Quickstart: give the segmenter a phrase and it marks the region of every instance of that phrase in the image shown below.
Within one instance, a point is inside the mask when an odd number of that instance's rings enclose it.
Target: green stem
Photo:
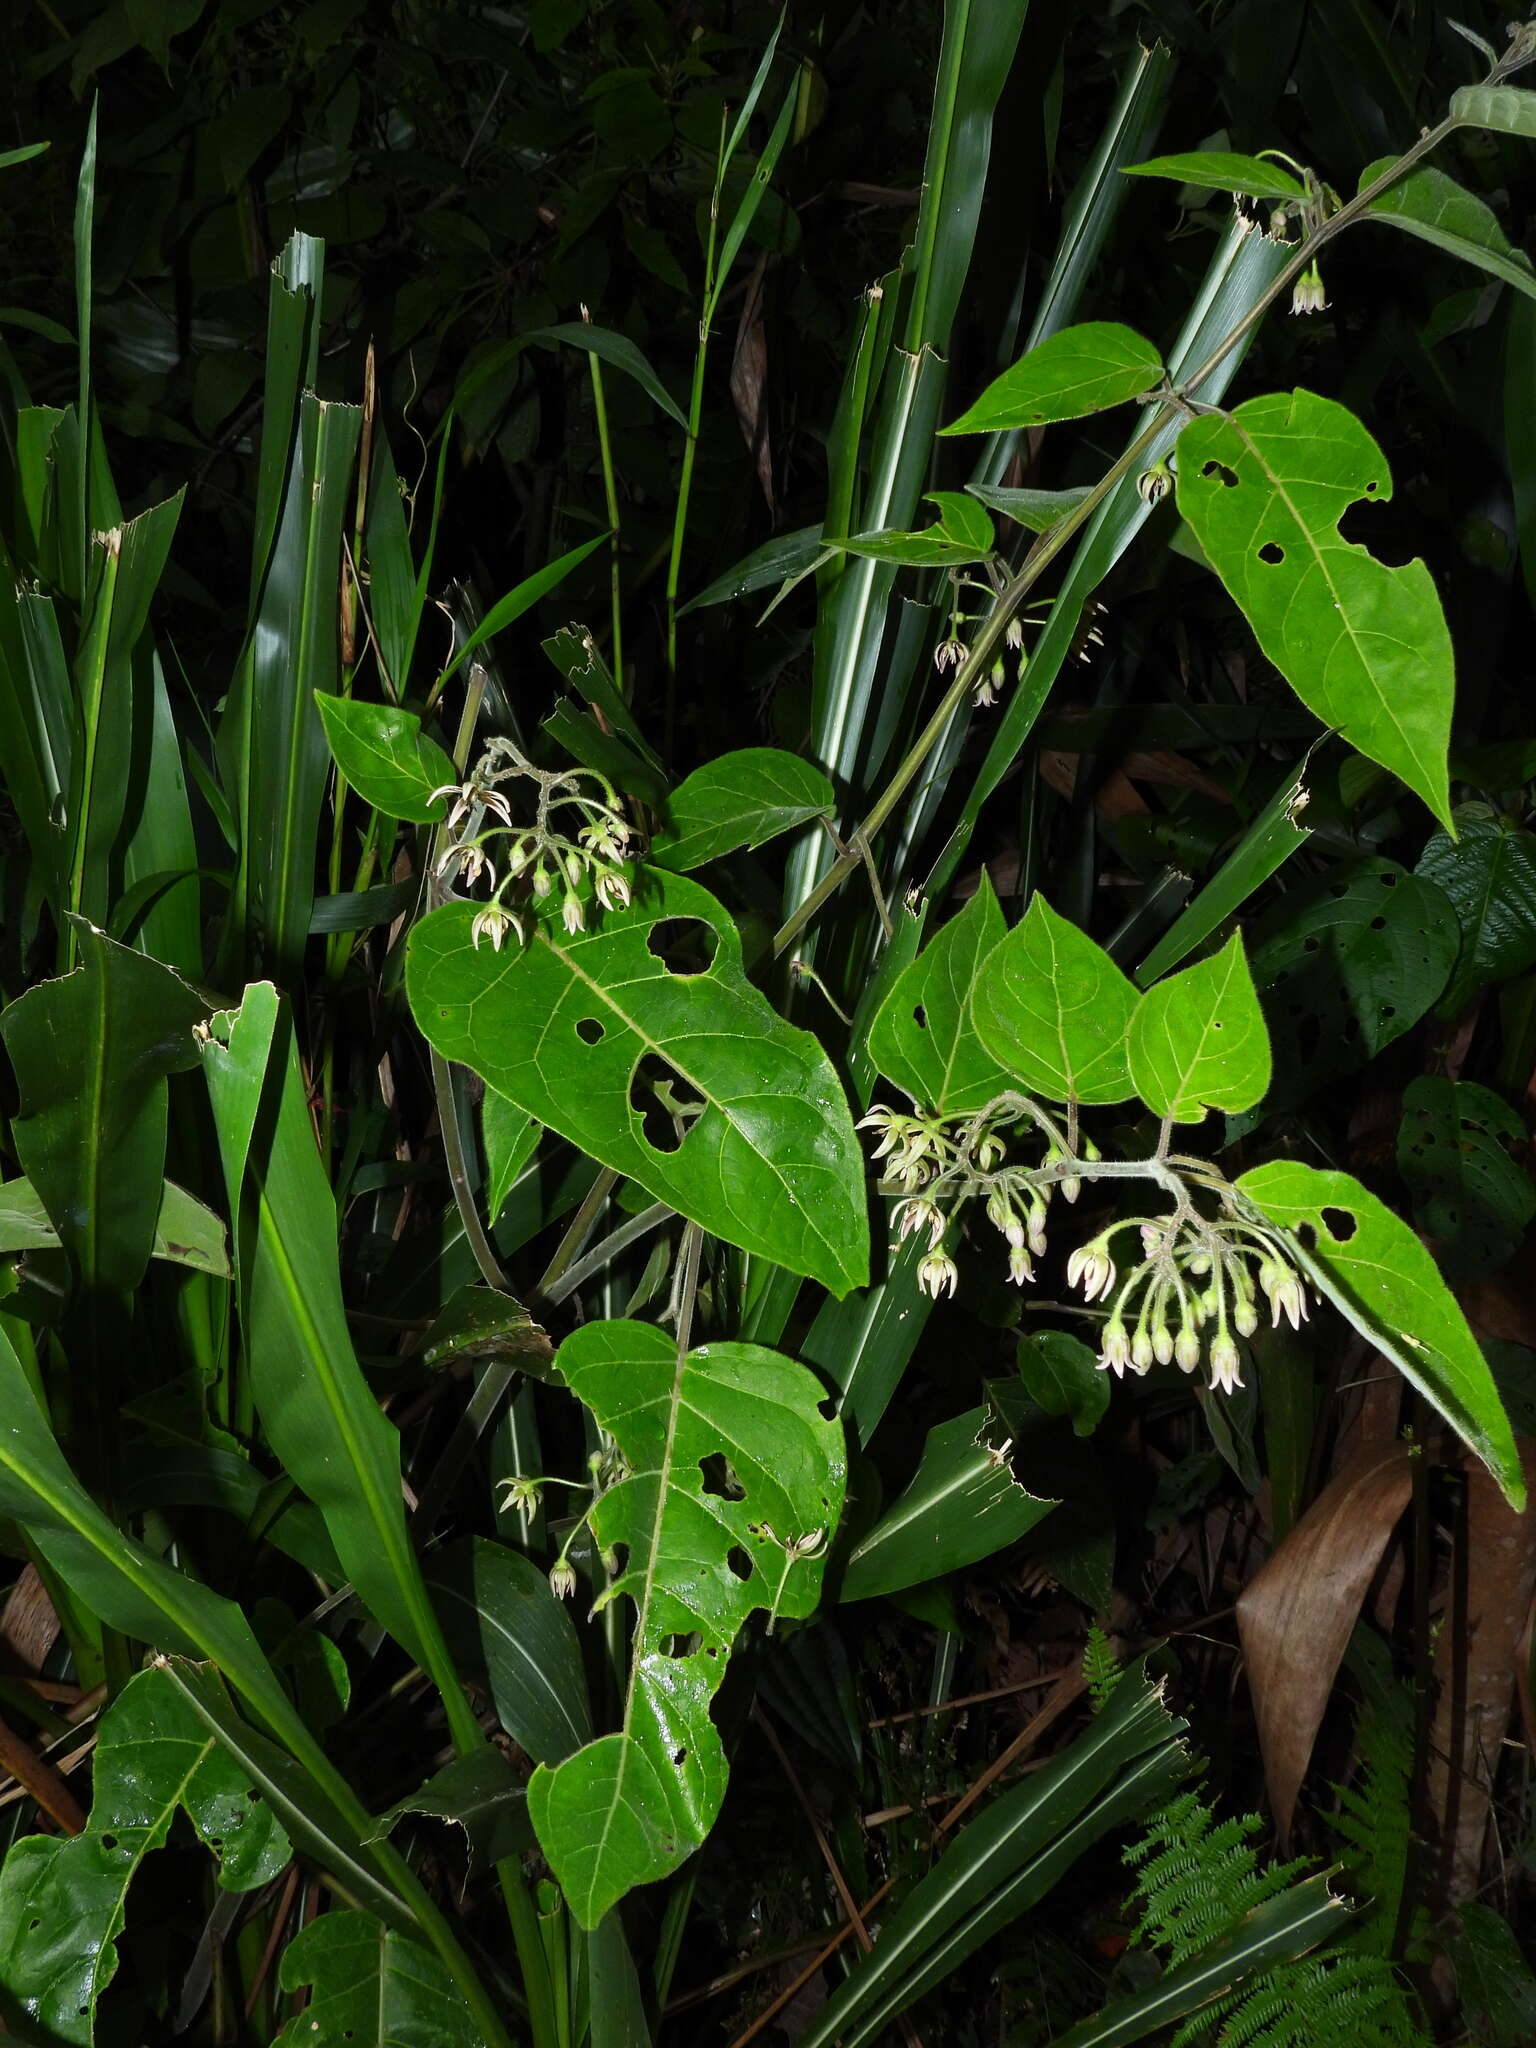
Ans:
[[[590,351],[588,355],[605,491],[605,499],[611,532],[610,553],[611,588],[611,666],[616,685],[622,695],[624,691],[622,636],[622,604],[620,562],[620,513],[616,476],[611,446],[600,358]]]
[[[1004,587],[932,717],[849,841],[873,839],[943,736],[952,717],[989,664],[1009,622],[1046,569],[1082,529],[1180,410],[1178,395],[1149,408],[1151,416],[1142,431],[1082,502],[1053,524],[1019,570]],[[1361,217],[1372,203],[1464,123],[1448,117],[1424,135],[1390,167],[1299,244],[1292,258],[1199,367],[1183,380],[1182,392],[1196,389],[1260,322],[1271,305],[1315,261],[1318,251]],[[821,908],[861,864],[860,853],[851,850],[840,857],[776,934],[772,949],[776,958],[792,944]]]

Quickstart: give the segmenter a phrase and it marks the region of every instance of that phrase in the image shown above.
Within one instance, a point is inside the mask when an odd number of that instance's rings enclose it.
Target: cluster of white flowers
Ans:
[[[476,949],[486,939],[497,952],[510,932],[521,945],[528,938],[527,907],[544,905],[559,891],[561,923],[571,936],[586,928],[588,888],[599,909],[614,910],[631,902],[631,829],[622,814],[616,794],[603,776],[582,770],[547,772],[535,768],[509,740],[493,738],[472,774],[462,783],[445,785],[431,794],[451,800],[444,824],[444,845],[434,870],[440,880],[454,874],[467,889],[484,881],[491,893],[472,921],[471,936]],[[501,785],[517,778],[533,784],[537,791],[536,817],[531,825],[517,825]]]
[[[1196,1160],[1168,1162],[1161,1153],[1146,1169],[1175,1199],[1168,1216],[1120,1219],[1069,1255],[1065,1277],[1091,1303],[1110,1302],[1101,1336],[1100,1368],[1144,1375],[1155,1361],[1191,1372],[1205,1362],[1213,1389],[1229,1392],[1242,1385],[1237,1338],[1252,1337],[1258,1326],[1260,1296],[1269,1305],[1272,1321],[1298,1328],[1308,1313],[1306,1286],[1287,1236],[1246,1212],[1222,1179]],[[1060,1130],[1046,1113],[1023,1097],[1009,1095],[979,1115],[961,1119],[875,1108],[859,1125],[878,1134],[873,1156],[885,1162],[884,1183],[898,1196],[892,1216],[898,1243],[911,1238],[927,1245],[916,1273],[920,1287],[934,1299],[956,1293],[960,1273],[946,1242],[958,1213],[975,1198],[1006,1244],[1008,1277],[1015,1285],[1034,1280],[1034,1261],[1045,1255],[1050,1201],[1057,1191],[1070,1204],[1102,1158],[1092,1141],[1074,1129]],[[1044,1144],[1030,1165],[1007,1164],[1005,1132],[1027,1128]],[[1122,1282],[1111,1247],[1124,1232],[1136,1234],[1138,1255]],[[1214,1217],[1203,1214],[1190,1191],[1202,1187]]]

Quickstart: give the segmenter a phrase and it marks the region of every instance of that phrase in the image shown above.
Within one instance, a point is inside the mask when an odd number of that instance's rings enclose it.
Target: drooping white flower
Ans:
[[[946,1292],[953,1296],[958,1284],[958,1270],[954,1262],[945,1251],[936,1250],[930,1252],[918,1266],[918,1285],[936,1301]]]
[[[585,926],[584,910],[581,900],[573,891],[565,896],[562,906],[562,923],[567,934],[574,935],[584,930]]]
[[[1211,1343],[1209,1355],[1212,1388],[1229,1394],[1243,1385],[1240,1375],[1240,1357],[1236,1343],[1223,1331]]]

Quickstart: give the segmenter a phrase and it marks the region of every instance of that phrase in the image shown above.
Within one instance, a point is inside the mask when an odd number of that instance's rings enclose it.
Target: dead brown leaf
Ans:
[[[772,452],[766,409],[768,356],[763,314],[767,251],[761,253],[749,277],[738,325],[730,375],[731,393],[743,435],[754,456],[758,476],[771,516],[776,512]]]
[[[1412,1493],[1412,1449],[1403,1441],[1361,1449],[1328,1484],[1238,1598],[1237,1615],[1271,1806],[1283,1846],[1288,1838],[1296,1802],[1340,1663],[1369,1584]]]

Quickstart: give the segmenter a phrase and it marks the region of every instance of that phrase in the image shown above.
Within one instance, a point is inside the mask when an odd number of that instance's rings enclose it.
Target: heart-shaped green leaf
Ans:
[[[1088,322],[1063,329],[1038,345],[992,383],[960,418],[940,432],[952,435],[1000,431],[1086,416],[1156,389],[1164,369],[1154,347],[1128,327],[1112,322]]]
[[[971,1005],[985,962],[1005,936],[1005,923],[990,882],[984,873],[975,895],[902,973],[872,1020],[868,1036],[868,1053],[881,1073],[907,1091],[916,1104],[947,1116],[974,1113],[1011,1085],[1010,1075],[984,1048],[971,1019]]]
[[[451,760],[438,743],[422,733],[419,717],[397,706],[366,703],[318,692],[314,695],[329,748],[341,772],[367,803],[389,817],[417,823],[437,822],[444,813],[445,801],[431,793],[459,780]]]
[[[1452,648],[1440,600],[1423,560],[1392,568],[1341,535],[1338,522],[1355,501],[1385,502],[1391,495],[1391,471],[1373,438],[1346,407],[1303,390],[1254,398],[1229,415],[1199,418],[1186,427],[1178,445],[1178,503],[1214,569],[1247,616],[1262,647],[1311,711],[1414,790],[1443,823],[1449,820],[1447,752],[1454,683]]]
[[[406,979],[412,1008],[425,1037],[446,1057],[468,1066],[527,1112],[710,1231],[843,1294],[868,1276],[868,1234],[863,1167],[846,1099],[826,1054],[812,1036],[783,1022],[744,976],[738,930],[714,898],[687,878],[647,872],[640,898],[626,909],[587,914],[592,928],[568,934],[554,910],[538,917],[526,948],[476,949],[470,937],[476,905],[452,903],[431,914],[411,932]]]
[[[1131,1022],[1129,1038],[1130,1070],[1137,1094],[1159,1115],[1180,1122],[1200,1122],[1209,1108],[1237,1112],[1258,1103],[1268,1088],[1272,1069],[1269,1039],[1238,932],[1219,953],[1159,982],[1142,996]]]
[[[676,873],[690,870],[737,848],[758,846],[778,834],[832,812],[836,802],[831,784],[819,769],[795,755],[773,748],[750,748],[732,752],[695,770],[662,801],[664,823],[652,839],[649,858],[658,866]]]
[[[1056,1101],[1104,1104],[1126,1100],[1133,1092],[1127,1056],[1127,1033],[1138,1002],[1135,987],[1091,937],[1052,910],[1037,892],[1023,920],[989,956],[979,976],[973,1003],[974,1024],[982,1044],[1022,1088]]]
[[[1235,1186],[1270,1221],[1292,1232],[1305,1232],[1298,1245],[1311,1281],[1424,1394],[1489,1468],[1514,1508],[1524,1506],[1526,1488],[1512,1430],[1487,1362],[1458,1305],[1415,1231],[1348,1174],[1315,1168],[1296,1160],[1274,1160],[1243,1175]]]
[[[556,1362],[569,1387],[617,1442],[629,1471],[599,1496],[590,1520],[597,1544],[616,1561],[597,1607],[628,1594],[638,1609],[623,1728],[534,1773],[528,1793],[535,1829],[575,1916],[589,1929],[633,1886],[666,1876],[700,1845],[718,1813],[727,1775],[724,1751],[709,1711],[738,1631],[754,1609],[801,1617],[816,1608],[826,1547],[838,1523],[846,1480],[842,1431],[819,1412],[825,1389],[806,1368],[753,1344],[703,1345],[681,1358],[675,1343],[653,1326],[619,1320],[586,1325],[565,1340]]]
[[[284,1949],[279,1978],[284,1990],[310,1989],[310,2001],[273,2040],[273,2048],[313,2048],[316,2043],[348,2043],[350,2048],[482,2048],[482,2038],[444,1965],[434,1953],[362,1911],[328,1911],[301,1931]]]

